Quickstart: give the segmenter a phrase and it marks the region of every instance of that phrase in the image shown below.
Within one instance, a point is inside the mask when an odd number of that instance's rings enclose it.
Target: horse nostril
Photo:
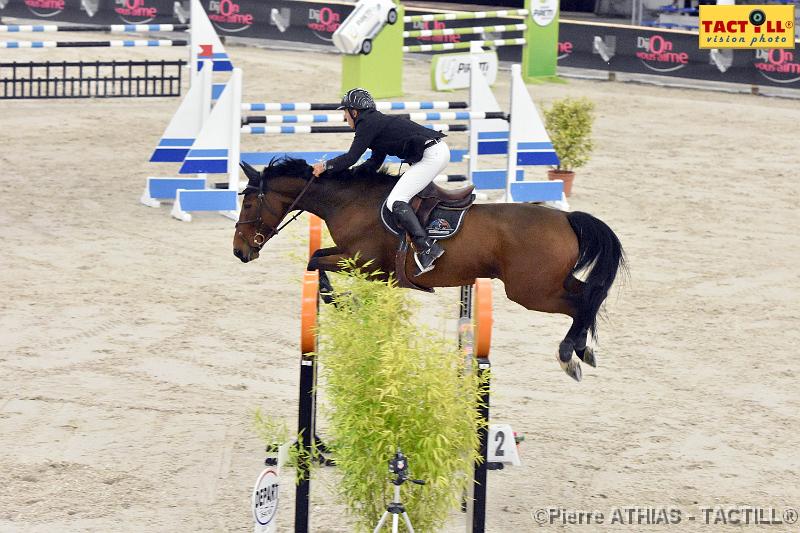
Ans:
[[[242,253],[240,250],[236,249],[235,248],[233,252],[236,257],[241,259],[242,257]]]

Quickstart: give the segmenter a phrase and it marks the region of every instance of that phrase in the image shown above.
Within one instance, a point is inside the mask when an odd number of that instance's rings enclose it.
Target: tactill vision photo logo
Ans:
[[[327,6],[320,9],[308,8],[308,22],[307,27],[312,30],[317,37],[322,40],[328,42],[332,42],[332,35],[338,28],[344,18],[338,10],[339,6]]]
[[[784,84],[790,84],[800,81],[800,58],[798,58],[796,52],[782,49],[773,49],[771,50],[755,50],[754,55],[753,66],[757,69],[760,75],[769,80],[775,83]]]
[[[654,34],[649,37],[637,36],[637,48],[636,57],[640,59],[645,66],[651,70],[659,72],[671,72],[679,70],[685,67],[689,63],[688,53],[675,50],[674,43],[663,36],[658,34]]]
[[[795,49],[795,5],[702,5],[699,11],[699,48],[766,49]]]
[[[227,33],[237,33],[249,29],[253,24],[255,19],[254,15],[243,10],[241,4],[233,0],[209,0],[207,11],[209,20],[220,30]]]

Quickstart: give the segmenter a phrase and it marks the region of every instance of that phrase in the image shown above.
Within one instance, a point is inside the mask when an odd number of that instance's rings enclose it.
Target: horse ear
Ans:
[[[260,182],[261,177],[261,173],[256,169],[247,163],[243,161],[240,164],[240,168],[242,169],[249,180],[259,180]]]
[[[248,179],[248,188],[253,188],[260,189],[263,181],[263,173],[258,171],[258,170],[247,163],[243,161],[240,163],[240,167],[244,172]]]

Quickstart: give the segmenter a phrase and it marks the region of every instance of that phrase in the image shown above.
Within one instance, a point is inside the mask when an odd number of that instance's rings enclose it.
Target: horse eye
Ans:
[[[252,204],[245,204],[242,206],[246,209],[250,209],[252,206]]]

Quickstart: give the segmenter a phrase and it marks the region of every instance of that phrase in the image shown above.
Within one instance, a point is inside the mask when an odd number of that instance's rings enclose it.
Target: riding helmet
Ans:
[[[341,104],[337,109],[353,109],[357,110],[376,109],[376,105],[374,99],[368,91],[362,88],[355,88],[350,90],[342,97]]]

